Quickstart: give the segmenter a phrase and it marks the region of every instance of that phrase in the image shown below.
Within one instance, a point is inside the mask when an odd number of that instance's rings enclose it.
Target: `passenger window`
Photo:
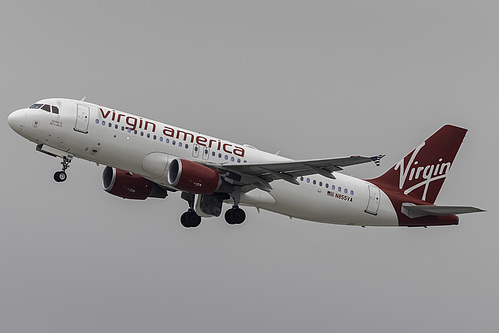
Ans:
[[[52,113],[57,114],[59,114],[59,110],[56,106],[52,106]]]
[[[42,109],[48,112],[51,112],[50,107],[50,105],[44,105],[43,104]]]

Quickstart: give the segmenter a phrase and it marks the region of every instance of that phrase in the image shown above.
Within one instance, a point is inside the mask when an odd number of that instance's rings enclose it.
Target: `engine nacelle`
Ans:
[[[232,191],[232,185],[223,180],[220,175],[219,171],[192,161],[177,158],[171,161],[168,171],[168,181],[170,185],[182,191],[197,194],[212,194],[216,192],[223,192],[228,193]]]
[[[108,166],[103,170],[103,189],[107,192],[113,195],[128,199],[143,200],[149,197],[164,198],[167,196],[167,191],[159,186],[155,183],[138,175],[135,175],[129,172],[120,169],[116,169]]]

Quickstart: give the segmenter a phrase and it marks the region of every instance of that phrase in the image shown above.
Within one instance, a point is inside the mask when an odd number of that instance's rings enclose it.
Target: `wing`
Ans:
[[[333,172],[343,170],[343,167],[371,162],[375,162],[378,166],[381,158],[385,155],[379,155],[372,157],[354,156],[338,158],[280,162],[274,163],[239,164],[221,165],[215,166],[218,170],[228,173],[228,178],[233,179],[235,184],[240,186],[249,185],[268,191],[272,189],[270,182],[279,179],[298,185],[297,177],[314,174],[318,174],[331,179],[335,179]]]

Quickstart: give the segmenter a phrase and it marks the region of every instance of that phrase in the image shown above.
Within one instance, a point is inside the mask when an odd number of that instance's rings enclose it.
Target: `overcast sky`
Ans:
[[[0,2],[0,91],[3,118],[0,134],[3,149],[0,236],[0,332],[471,332],[498,332],[499,230],[497,199],[499,72],[499,3],[495,1],[167,1],[6,1]],[[188,206],[174,193],[165,200],[124,201],[101,190],[102,167],[79,159],[71,164],[66,183],[54,183],[52,176],[60,167],[60,160],[35,152],[35,145],[14,133],[7,125],[7,114],[45,97],[83,98],[95,103],[242,143],[296,159],[385,154],[381,167],[372,165],[347,168],[346,173],[367,179],[383,172],[446,122],[470,129],[436,204],[475,205],[489,212],[462,216],[460,226],[427,228],[364,228],[313,223],[247,208],[247,222],[237,227],[227,225],[222,218],[205,220],[198,229],[183,229],[178,219]]]

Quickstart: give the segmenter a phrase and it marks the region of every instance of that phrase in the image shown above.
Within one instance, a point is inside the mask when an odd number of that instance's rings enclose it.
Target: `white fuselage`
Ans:
[[[245,163],[279,162],[292,161],[286,158],[262,151],[247,145],[242,145],[180,128],[112,109],[85,102],[66,99],[46,99],[37,103],[58,106],[59,115],[40,109],[24,109],[17,111],[19,119],[23,117],[22,126],[14,130],[32,142],[52,147],[79,158],[132,172],[168,188],[168,183],[165,175],[149,172],[144,163],[151,154],[160,153],[201,163],[206,165],[215,164],[231,165]],[[296,218],[327,223],[369,226],[379,225],[398,226],[397,215],[387,195],[376,186],[366,181],[335,172],[335,180],[319,175],[312,175],[298,178],[299,186],[282,180],[272,181],[272,189],[268,192],[258,189],[254,189],[241,195],[241,204],[253,206]]]

